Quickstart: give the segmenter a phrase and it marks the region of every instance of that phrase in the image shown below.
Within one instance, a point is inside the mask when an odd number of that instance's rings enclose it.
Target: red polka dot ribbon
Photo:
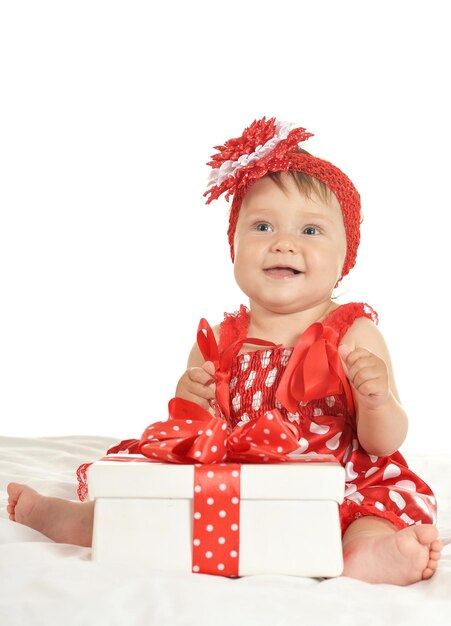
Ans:
[[[239,575],[240,478],[240,464],[219,464],[211,465],[196,465],[194,473],[192,570],[192,572],[235,577]]]

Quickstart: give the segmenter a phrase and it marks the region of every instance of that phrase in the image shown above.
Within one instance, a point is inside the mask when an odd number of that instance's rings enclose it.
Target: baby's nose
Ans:
[[[296,237],[286,233],[276,238],[273,244],[273,250],[278,252],[287,253],[289,252],[294,253],[298,252],[299,248],[299,244]]]

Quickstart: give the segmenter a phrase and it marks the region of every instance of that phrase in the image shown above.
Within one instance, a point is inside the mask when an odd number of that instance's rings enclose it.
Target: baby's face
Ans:
[[[346,253],[346,238],[342,213],[338,202],[332,192],[326,202],[314,193],[309,197],[299,191],[293,179],[287,175],[283,175],[284,190],[268,177],[261,178],[247,192],[243,200],[238,218],[234,242],[234,272],[237,283],[253,304],[278,313],[286,313],[304,310],[330,299],[334,287],[340,277]]]

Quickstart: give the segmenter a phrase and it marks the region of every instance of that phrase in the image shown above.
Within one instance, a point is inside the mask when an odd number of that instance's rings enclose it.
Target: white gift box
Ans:
[[[276,574],[316,577],[331,577],[341,575],[343,568],[339,504],[343,501],[345,469],[330,457],[322,462],[314,462],[315,457],[309,457],[311,462],[267,464],[242,464],[239,536],[239,575]],[[156,570],[192,572],[194,466],[145,462],[141,455],[127,455],[124,460],[102,460],[92,464],[88,470],[89,497],[95,500],[92,559],[103,562],[147,562]]]

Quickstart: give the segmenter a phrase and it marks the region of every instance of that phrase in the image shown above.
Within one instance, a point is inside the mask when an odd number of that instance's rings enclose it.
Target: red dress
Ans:
[[[276,391],[293,349],[284,347],[266,349],[240,354],[232,364],[230,382],[231,427],[255,419],[266,412],[276,408],[295,426],[299,434],[299,444],[304,454],[332,454],[344,466],[346,473],[345,499],[341,509],[342,531],[355,519],[362,516],[373,515],[387,519],[399,528],[418,523],[436,523],[436,500],[429,486],[408,468],[407,463],[398,451],[390,456],[378,457],[367,453],[357,439],[354,411],[348,405],[345,394],[330,396],[307,402],[300,402],[295,414],[284,408],[276,398]],[[337,345],[356,319],[363,316],[377,322],[377,315],[368,305],[361,303],[350,303],[342,305],[330,313],[322,323],[336,331]],[[249,320],[248,310],[242,305],[238,313],[226,315],[221,325],[219,348],[220,353],[233,342],[246,337]]]
[[[389,456],[379,457],[367,453],[357,439],[354,409],[348,403],[345,392],[299,403],[295,412],[288,411],[276,398],[276,392],[294,348],[267,347],[239,355],[232,360],[229,382],[230,400],[230,427],[253,420],[276,408],[291,423],[297,432],[300,449],[304,454],[332,454],[345,469],[346,475],[345,499],[341,507],[341,520],[343,533],[353,520],[366,515],[373,515],[387,519],[399,528],[418,523],[436,523],[436,500],[429,486],[410,470],[401,454],[397,452]],[[377,315],[368,305],[361,303],[348,303],[340,306],[329,314],[321,324],[325,327],[330,327],[337,347],[345,334],[358,317],[367,317],[377,323]],[[226,314],[220,328],[219,354],[236,341],[246,339],[249,322],[249,313],[245,306],[241,306],[240,311],[234,314]],[[77,472],[79,483],[78,495],[82,501],[87,497],[86,471],[90,464],[81,465]],[[139,440],[125,440],[107,453],[129,452],[134,453],[139,452]]]

